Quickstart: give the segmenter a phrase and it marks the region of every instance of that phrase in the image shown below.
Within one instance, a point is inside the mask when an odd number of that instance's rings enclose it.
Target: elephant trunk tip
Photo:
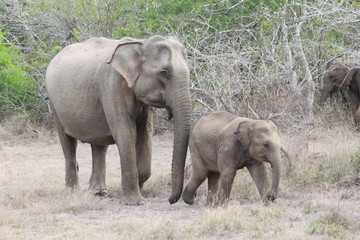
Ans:
[[[171,108],[170,107],[166,107],[166,109],[168,116],[168,120],[171,120],[173,118],[173,114]]]
[[[175,203],[179,201],[177,200],[179,200],[181,196],[181,191],[180,193],[178,192],[173,192],[169,198],[168,199],[168,200],[170,204],[174,204]]]

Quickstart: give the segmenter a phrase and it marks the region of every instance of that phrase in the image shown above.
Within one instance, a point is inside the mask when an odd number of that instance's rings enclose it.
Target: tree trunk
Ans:
[[[284,43],[284,48],[286,56],[286,60],[285,67],[284,72],[285,70],[285,79],[288,83],[292,92],[297,93],[298,89],[297,82],[297,75],[295,71],[293,69],[293,62],[292,55],[288,40],[288,27],[284,21],[282,24],[283,41]]]
[[[314,118],[313,111],[314,96],[315,90],[315,85],[313,81],[308,62],[304,53],[301,40],[301,30],[302,24],[305,22],[300,22],[296,27],[296,33],[294,37],[298,54],[299,54],[300,60],[301,69],[303,69],[304,73],[304,78],[303,82],[304,86],[302,90],[303,100],[303,108],[308,122],[312,122]]]

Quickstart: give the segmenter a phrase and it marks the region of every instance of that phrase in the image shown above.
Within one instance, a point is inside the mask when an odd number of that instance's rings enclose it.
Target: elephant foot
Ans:
[[[106,186],[105,181],[96,181],[96,179],[91,178],[89,182],[89,191],[93,194],[97,196],[101,196],[104,197],[108,195],[109,193]]]
[[[276,199],[277,195],[275,192],[270,192],[272,193],[268,193],[267,196],[267,200],[272,201],[274,201]]]
[[[138,206],[145,205],[146,203],[145,199],[141,197],[126,197],[121,200],[120,199],[120,203],[128,206]]]
[[[263,203],[264,207],[268,207],[270,205],[270,201],[267,200],[263,201]]]
[[[216,207],[217,205],[215,200],[213,199],[211,200],[207,200],[206,202],[206,206],[212,208]]]
[[[195,196],[192,196],[188,194],[185,192],[184,192],[182,196],[183,201],[188,204],[191,205],[193,205]]]
[[[71,194],[71,193],[79,191],[80,189],[79,185],[76,185],[72,186],[67,186],[63,189],[62,193],[65,194]]]
[[[213,207],[216,205],[216,202],[214,198],[207,198],[206,205],[206,206]]]
[[[220,190],[214,195],[213,206],[226,206],[228,203],[230,199],[224,194],[222,190]]]
[[[65,186],[68,190],[69,189],[73,190],[80,189],[78,178],[77,177],[75,178],[68,178],[67,177]]]
[[[184,198],[183,197],[184,202],[190,205],[193,205],[194,201],[194,199],[190,199],[192,200]]]
[[[106,197],[108,194],[109,193],[107,189],[97,189],[94,191],[94,195],[104,197]]]

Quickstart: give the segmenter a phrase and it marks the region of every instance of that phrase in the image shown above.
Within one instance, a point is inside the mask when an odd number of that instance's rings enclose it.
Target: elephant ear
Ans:
[[[353,70],[352,68],[348,74],[348,78],[351,79],[350,81],[352,81],[353,78],[355,74],[359,69],[355,68],[353,68]]]
[[[240,122],[237,127],[236,131],[234,131],[234,134],[236,134],[239,140],[245,149],[248,149],[250,145],[251,140],[250,136],[251,130],[251,121],[243,121],[245,122]]]
[[[140,68],[141,62],[141,47],[144,41],[145,40],[140,40],[129,38],[122,38],[107,61],[107,63],[111,65],[117,72],[121,74],[126,81],[129,88],[132,88],[135,82],[139,75]]]

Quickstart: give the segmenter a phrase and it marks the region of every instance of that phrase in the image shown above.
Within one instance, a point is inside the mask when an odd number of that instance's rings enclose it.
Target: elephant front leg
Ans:
[[[144,107],[142,114],[140,114],[136,123],[137,127],[136,151],[136,160],[139,179],[139,184],[141,190],[145,182],[150,178],[151,174],[152,145],[153,121],[152,113],[151,110]]]
[[[121,171],[122,184],[123,194],[123,203],[127,205],[141,205],[145,204],[145,199],[140,195],[139,178],[136,160],[136,130],[133,128],[129,128],[126,130],[124,130],[123,134],[117,137],[116,140],[119,150],[120,155]]]
[[[227,167],[227,168],[220,170],[220,188],[217,194],[217,200],[216,204],[220,204],[221,205],[227,203],[228,199],[229,200],[233,182],[236,174],[236,169],[231,167]]]
[[[105,196],[109,193],[106,187],[105,177],[106,179],[106,152],[108,147],[106,144],[105,146],[95,145],[91,144],[92,154],[92,172],[89,184],[89,189],[93,191],[95,195]]]
[[[265,205],[266,205],[270,204],[269,203],[268,197],[269,199],[270,184],[269,175],[264,163],[262,162],[256,162],[255,160],[255,162],[246,166],[251,176],[255,183],[260,195],[262,200]]]

